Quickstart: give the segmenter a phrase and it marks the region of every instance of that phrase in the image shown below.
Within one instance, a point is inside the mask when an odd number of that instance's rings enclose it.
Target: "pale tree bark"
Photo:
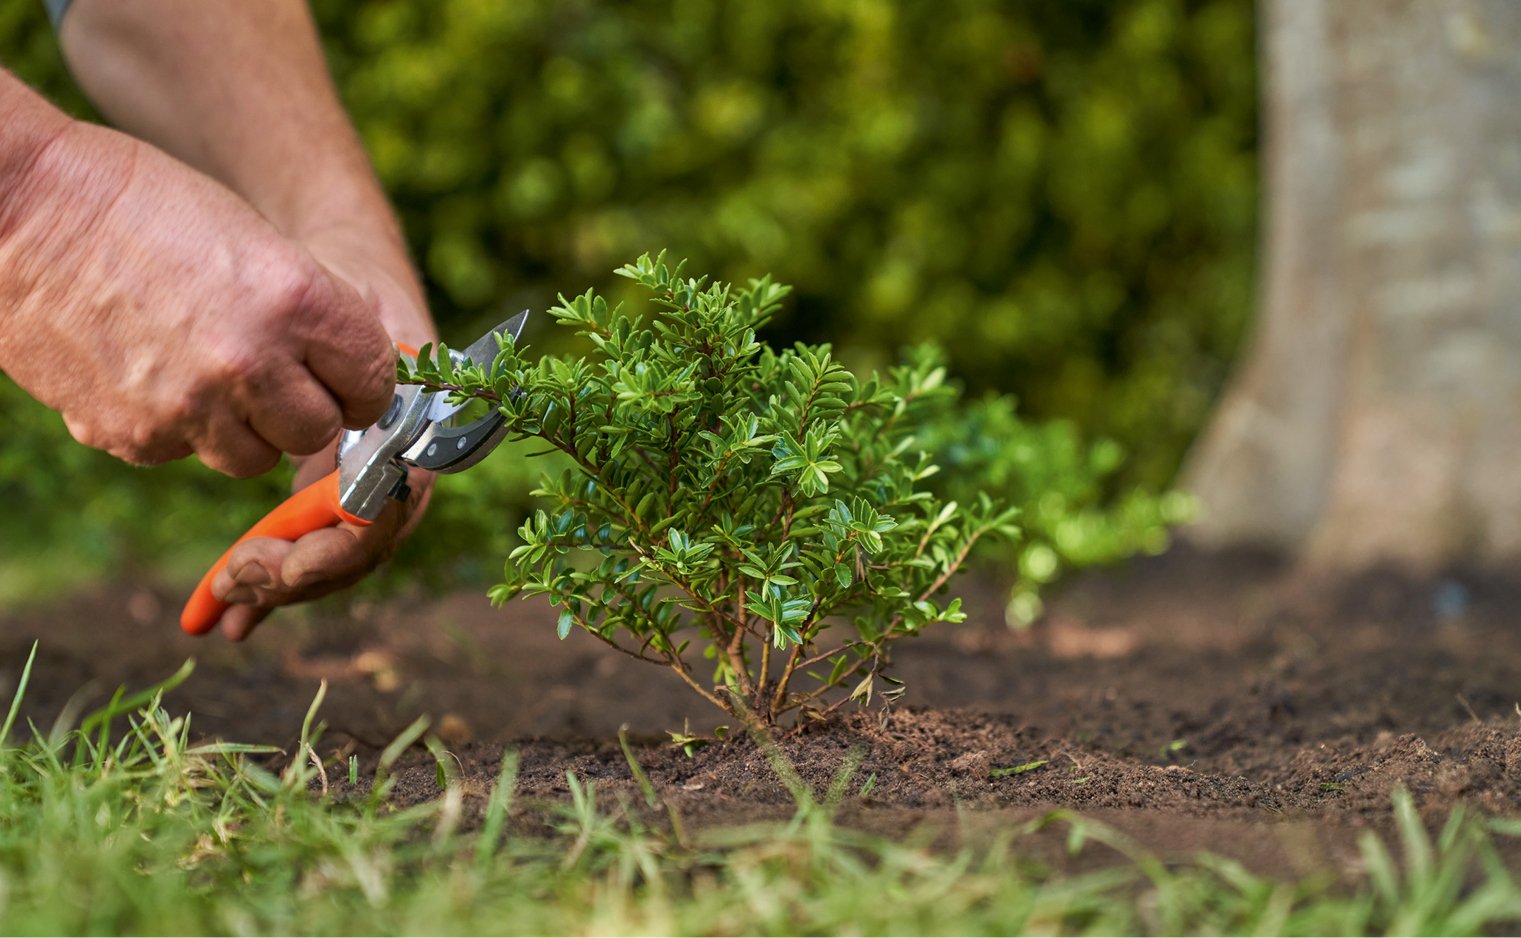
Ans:
[[[1514,0],[1267,0],[1261,8],[1264,85],[1266,228],[1258,325],[1242,365],[1185,469],[1184,483],[1203,503],[1193,540],[1212,546],[1252,544],[1277,548],[1318,566],[1359,567],[1385,562],[1425,571],[1456,563],[1488,563],[1521,558],[1521,3]]]

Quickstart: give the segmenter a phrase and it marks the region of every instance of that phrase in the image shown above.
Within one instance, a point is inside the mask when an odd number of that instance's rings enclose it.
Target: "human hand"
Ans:
[[[408,478],[410,493],[405,502],[390,501],[372,525],[361,526],[345,523],[311,532],[292,542],[268,538],[251,539],[236,546],[210,586],[216,599],[232,604],[219,620],[224,637],[235,642],[245,639],[276,607],[311,600],[354,585],[389,557],[418,524],[430,499],[434,474],[414,467]],[[299,460],[292,491],[299,491],[332,471],[333,455],[331,449]]]
[[[430,500],[434,474],[414,468],[407,479],[411,494],[405,503],[389,503],[380,517],[368,527],[345,524],[312,532],[293,542],[270,539],[249,540],[235,547],[221,573],[210,586],[215,597],[233,604],[221,617],[223,636],[236,642],[245,639],[276,607],[311,600],[355,584],[387,559],[418,524]],[[416,347],[437,338],[424,302],[422,290],[398,238],[388,237],[384,228],[337,223],[298,232],[297,237],[325,267],[372,302],[388,332],[396,339]],[[293,490],[300,490],[332,471],[334,446],[299,460]]]
[[[0,367],[40,401],[59,411],[75,439],[134,463],[151,464],[196,454],[213,469],[244,478],[274,466],[281,452],[311,454],[332,442],[341,426],[365,427],[384,412],[394,390],[394,350],[378,315],[378,297],[367,297],[318,261],[306,247],[284,236],[232,192],[145,144],[105,128],[70,122],[37,153],[23,179],[7,187],[0,217]]]

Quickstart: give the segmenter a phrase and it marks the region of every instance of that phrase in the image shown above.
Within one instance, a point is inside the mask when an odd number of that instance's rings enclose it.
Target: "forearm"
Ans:
[[[75,0],[61,27],[61,45],[80,84],[101,111],[116,124],[223,182],[245,198],[288,237],[307,243],[322,239],[365,239],[366,251],[382,255],[388,267],[405,273],[402,287],[416,302],[386,307],[387,325],[399,340],[416,341],[432,338],[433,328],[409,264],[400,230],[357,137],[333,90],[312,21],[303,0]]]
[[[282,231],[295,238],[309,227],[352,217],[369,221],[385,212],[366,159],[333,92],[309,17],[301,0],[76,0],[61,27],[60,41],[73,73],[96,106],[118,127],[153,144],[238,191]]]
[[[98,141],[81,141],[90,128],[70,118],[11,74],[0,68],[0,369],[50,406],[58,405],[17,356],[25,357],[33,339],[18,324],[36,322],[40,315],[84,332],[96,325],[81,315],[75,278],[63,274],[68,256],[93,220],[106,213],[132,179],[138,142],[100,128]]]

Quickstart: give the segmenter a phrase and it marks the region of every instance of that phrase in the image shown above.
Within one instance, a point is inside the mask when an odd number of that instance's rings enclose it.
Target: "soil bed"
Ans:
[[[1521,627],[1521,581],[1471,574],[1422,583],[1377,573],[1339,585],[1305,581],[1265,558],[1178,551],[1079,579],[1056,597],[1046,618],[1025,633],[1005,628],[994,590],[964,585],[975,625],[941,627],[901,647],[897,672],[910,686],[902,708],[861,713],[778,743],[798,772],[820,794],[856,759],[840,810],[845,822],[888,832],[929,824],[958,837],[1024,822],[1054,807],[1070,807],[1120,828],[1166,856],[1211,848],[1264,871],[1305,872],[1351,859],[1355,830],[1387,825],[1392,790],[1403,785],[1433,823],[1460,802],[1492,814],[1521,810]],[[321,679],[329,680],[324,751],[367,758],[418,715],[427,713],[462,765],[473,808],[496,775],[504,746],[519,751],[524,824],[533,824],[533,804],[565,797],[567,768],[614,798],[637,790],[615,734],[626,723],[656,788],[693,826],[786,817],[794,801],[754,741],[734,738],[687,757],[663,742],[666,729],[710,730],[719,716],[668,673],[620,657],[579,633],[557,641],[551,610],[524,602],[494,611],[478,594],[318,607],[271,624],[245,647],[179,636],[170,594],[118,586],[50,607],[0,615],[0,688],[7,696],[33,637],[43,641],[24,713],[44,729],[69,703],[161,679],[193,654],[197,673],[167,701],[172,712],[192,711],[197,732],[289,746]],[[432,760],[423,753],[402,765],[395,798],[413,802],[438,796]]]

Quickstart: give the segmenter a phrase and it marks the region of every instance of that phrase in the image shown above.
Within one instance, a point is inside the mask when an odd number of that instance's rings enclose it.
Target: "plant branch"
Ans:
[[[875,656],[865,657],[863,656],[843,672],[832,682],[790,698],[785,704],[774,711],[776,715],[801,707],[811,701],[819,698],[842,685],[845,681],[859,673],[862,667],[875,660]],[[848,696],[842,700],[849,700]]]
[[[473,388],[445,382],[435,382],[430,380],[410,377],[405,379],[398,380],[396,384],[411,386],[420,386],[426,390],[438,392],[456,393],[468,398],[486,401],[500,405],[504,399],[494,391],[484,388]]]
[[[806,668],[832,658],[839,654],[848,652],[860,643],[853,641],[847,641],[826,651],[814,655],[804,660],[799,664],[799,668]]]
[[[692,677],[688,671],[684,662],[675,653],[667,653],[667,662],[682,680],[700,695],[723,711],[734,716],[738,715],[730,703],[726,702],[707,690]]]
[[[971,549],[982,535],[987,533],[988,528],[979,528],[972,533],[951,563],[947,564],[939,576],[916,598],[915,603],[925,601],[947,583],[964,563]],[[901,610],[892,620],[884,634],[890,634],[902,623],[905,613]]]
[[[783,711],[782,707],[791,677],[798,667],[804,647],[802,644],[796,644],[792,649],[782,675],[779,679],[771,701],[770,712],[774,714]]]

